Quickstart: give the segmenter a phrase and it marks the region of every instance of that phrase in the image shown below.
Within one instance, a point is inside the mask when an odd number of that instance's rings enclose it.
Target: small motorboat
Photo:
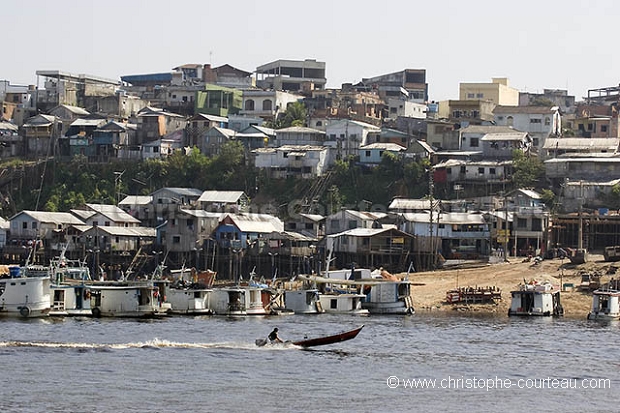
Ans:
[[[303,340],[286,342],[283,344],[291,344],[305,348],[331,344],[345,341],[350,340],[356,337],[365,325],[361,325],[361,326],[353,330],[348,331],[333,335],[309,339],[305,338]],[[267,339],[257,339],[255,342],[256,345],[260,347],[265,346],[270,341]]]

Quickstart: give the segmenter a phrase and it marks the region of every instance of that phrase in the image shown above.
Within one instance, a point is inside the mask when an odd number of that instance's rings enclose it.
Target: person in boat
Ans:
[[[278,335],[278,328],[274,328],[274,330],[269,334],[268,338],[271,344],[272,343],[283,343],[283,340],[280,339]]]

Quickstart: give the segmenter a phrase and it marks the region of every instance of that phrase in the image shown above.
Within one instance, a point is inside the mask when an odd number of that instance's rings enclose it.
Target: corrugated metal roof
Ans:
[[[557,105],[553,107],[541,106],[513,106],[497,105],[493,110],[493,114],[554,114],[558,109]]]
[[[104,119],[77,119],[73,122],[72,122],[70,126],[92,126],[96,127],[101,125],[105,123],[107,121]]]
[[[153,238],[156,237],[156,229],[148,227],[125,227],[103,226],[92,227],[92,231],[99,231],[99,233],[103,233],[107,234],[111,236],[118,236],[149,237]]]
[[[63,104],[58,106],[58,107],[62,107],[73,113],[77,115],[88,115],[91,113],[86,110],[80,107]],[[54,110],[53,108],[52,111]]]
[[[144,196],[129,195],[119,202],[119,205],[126,205],[130,206],[137,205],[146,205],[151,203],[152,201],[152,196],[148,195]]]
[[[616,138],[547,138],[543,146],[543,149],[550,150],[561,149],[565,150],[568,149],[581,150],[585,149],[592,150],[608,150],[617,151],[620,144],[620,139]]]
[[[180,213],[184,213],[197,218],[201,218],[218,219],[218,221],[225,216],[225,213],[217,212],[211,212],[203,210],[197,209],[196,210],[192,209],[180,209]]]
[[[508,133],[515,132],[514,128],[506,126],[486,125],[471,125],[461,129],[460,130],[461,133],[477,133],[481,134],[496,133]]]
[[[22,214],[28,215],[35,220],[44,223],[62,224],[73,225],[85,225],[85,223],[73,214],[66,212],[53,212],[33,211],[23,210],[9,219],[12,220],[18,216]]]
[[[393,151],[404,151],[407,149],[406,148],[398,144],[392,143],[386,143],[377,142],[362,146],[358,149],[360,150],[368,150],[375,149]]]
[[[481,214],[453,212],[451,213],[446,212],[442,212],[438,214],[433,214],[433,223],[438,223],[451,225],[454,224],[485,224],[486,222]],[[420,213],[404,213],[403,217],[406,221],[422,223],[430,223],[430,213],[426,212],[422,212]]]
[[[89,219],[91,217],[97,213],[93,211],[79,210],[75,209],[71,209],[70,212],[79,217],[80,219],[85,220]]]
[[[518,189],[517,191],[522,193],[530,198],[535,199],[541,199],[541,194],[533,190],[525,189]]]
[[[234,203],[238,201],[245,193],[242,191],[225,191],[209,190],[203,192],[198,200],[200,202],[213,202]]]
[[[326,132],[315,129],[306,127],[294,126],[295,127],[291,127],[275,130],[275,134],[277,135],[277,134],[282,132],[289,133],[309,133],[316,134],[325,135],[325,133]]]
[[[400,235],[405,236],[412,237],[412,235],[396,229],[392,226],[388,227],[380,228],[356,228],[344,231],[336,234],[331,234],[327,237],[338,237],[342,236],[361,237],[371,237],[385,232],[394,231]]]
[[[483,141],[522,141],[529,135],[525,132],[514,131],[509,133],[488,133],[484,135],[481,139]]]
[[[300,213],[299,215],[315,222],[318,222],[324,220],[325,218],[324,216],[316,214],[310,214]]]
[[[388,208],[390,210],[426,210],[430,209],[431,204],[430,200],[426,199],[409,199],[395,198],[390,204]]]
[[[242,232],[253,233],[263,233],[280,232],[284,231],[284,223],[276,217],[265,214],[226,214]]]
[[[120,208],[114,205],[94,204],[86,204],[87,207],[96,212],[108,218],[113,222],[134,223],[140,223],[141,221],[130,215]]]
[[[194,197],[198,198],[202,195],[203,191],[195,188],[190,188],[170,187],[166,187],[160,189],[153,192],[152,195],[161,192],[166,191],[171,192],[177,195],[190,197]]]
[[[18,126],[12,123],[0,120],[0,130],[7,130],[14,131],[18,131]]]

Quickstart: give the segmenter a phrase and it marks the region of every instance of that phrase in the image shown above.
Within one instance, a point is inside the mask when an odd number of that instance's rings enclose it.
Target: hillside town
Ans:
[[[121,279],[129,271],[150,271],[164,261],[171,268],[190,267],[215,270],[220,278],[238,280],[252,273],[269,279],[321,273],[327,268],[383,268],[394,273],[438,268],[449,260],[485,260],[512,257],[573,255],[620,244],[619,190],[620,172],[618,107],[620,95],[618,86],[591,89],[583,100],[570,96],[567,90],[546,90],[537,94],[511,88],[508,77],[458,85],[459,95],[449,101],[430,100],[425,68],[374,75],[335,89],[326,88],[326,62],[307,60],[276,60],[247,71],[229,65],[185,64],[166,72],[126,75],[117,80],[56,70],[36,70],[36,85],[19,85],[0,79],[0,158],[3,163],[19,160],[34,162],[68,162],[78,156],[91,165],[167,158],[178,152],[188,156],[195,150],[209,157],[218,156],[229,142],[241,142],[250,165],[274,180],[294,178],[311,182],[307,195],[298,200],[298,208],[287,206],[268,211],[243,190],[163,186],[145,194],[125,194],[115,205],[92,201],[60,213],[33,207],[0,219],[0,245],[3,264],[46,263],[58,256],[88,260],[92,272],[108,280]],[[387,205],[372,199],[334,212],[317,203],[328,189],[334,164],[345,159],[372,171],[389,155],[406,162],[426,162],[425,198],[394,197]],[[514,187],[514,153],[544,164],[544,180],[533,187]],[[9,200],[14,184],[10,165],[0,170],[0,194]],[[301,104],[305,117],[283,127],[283,118]],[[552,205],[546,203],[540,187],[554,193]],[[119,170],[114,177],[118,181],[136,179]]]

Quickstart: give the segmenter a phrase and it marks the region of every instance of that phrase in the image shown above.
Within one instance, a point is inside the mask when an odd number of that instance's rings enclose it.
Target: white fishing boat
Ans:
[[[332,285],[335,283],[342,286],[355,286],[358,290],[362,301],[361,306],[371,314],[414,314],[413,300],[411,292],[411,283],[407,280],[401,280],[397,281],[381,278],[381,276],[376,274],[372,276],[380,278],[362,278],[354,280],[337,280],[314,275],[310,276],[300,275],[298,278],[318,284],[323,284]]]
[[[86,261],[65,259],[63,253],[59,258],[51,260],[52,283],[50,287],[51,291],[51,308],[49,314],[51,316],[92,316],[91,305],[91,294],[90,289],[85,283],[92,281]]]
[[[310,289],[290,290],[285,290],[284,297],[285,309],[293,312],[296,314],[317,314],[325,312],[321,304],[318,288],[308,288]]]
[[[210,306],[214,314],[218,315],[235,316],[243,316],[247,315],[246,308],[246,290],[237,286],[230,287],[224,287],[214,288],[211,294],[211,301]]]
[[[179,270],[172,270],[173,281],[167,290],[167,301],[171,306],[171,314],[196,315],[207,315],[214,314],[210,303],[213,290],[212,287],[216,273],[212,271],[198,272],[193,268],[183,268]]]
[[[609,284],[603,288],[597,290],[593,292],[592,307],[590,312],[587,318],[590,320],[620,320],[620,289],[619,280],[611,280]]]
[[[368,282],[360,284],[360,290],[366,297],[361,307],[367,309],[372,314],[413,314],[415,313],[411,288],[411,283],[408,281],[374,280],[380,282]]]
[[[161,291],[161,285],[156,285],[152,280],[146,280],[142,281],[111,281],[95,282],[88,285],[90,290],[91,309],[93,317],[153,317],[166,315],[170,313],[171,309],[171,305],[166,302],[164,292]]]
[[[362,307],[362,304],[366,297],[364,294],[360,294],[347,292],[331,292],[329,293],[323,293],[319,294],[319,298],[321,306],[325,311],[327,313],[344,313],[358,315],[369,315],[369,310]]]
[[[36,266],[30,266],[22,268],[15,266],[9,267],[9,275],[0,278],[0,316],[34,317],[47,316],[50,310],[50,287],[51,281],[48,267]]]
[[[548,282],[542,283],[535,281],[519,285],[519,289],[511,292],[511,304],[507,314],[510,316],[559,316],[563,315],[563,308],[560,301],[560,290]]]

